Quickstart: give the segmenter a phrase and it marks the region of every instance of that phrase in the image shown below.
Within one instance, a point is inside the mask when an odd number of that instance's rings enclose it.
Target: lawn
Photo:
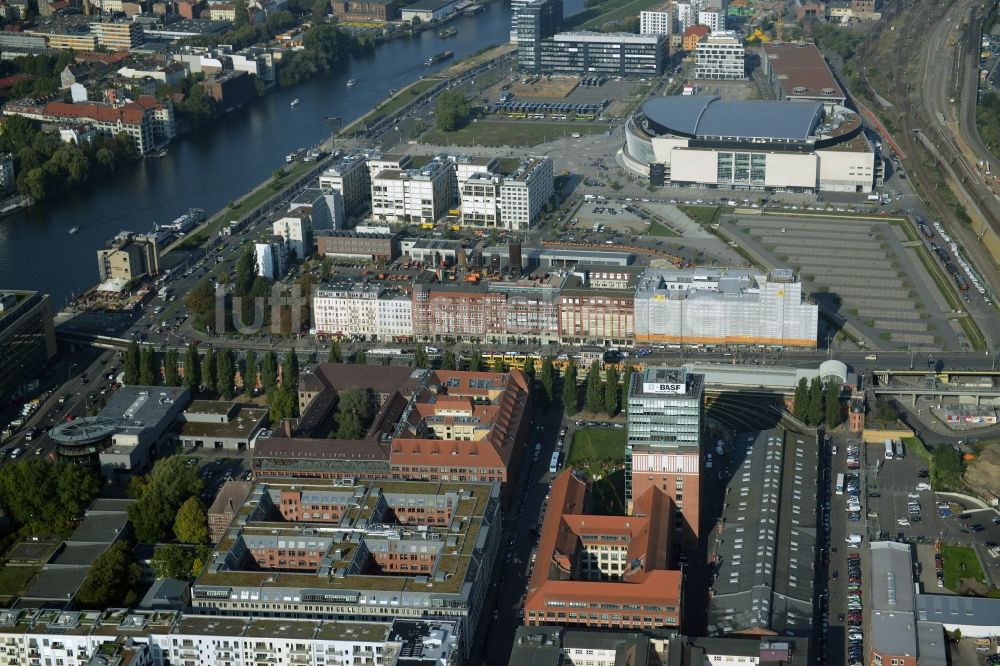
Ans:
[[[4,597],[9,598],[18,595],[24,588],[28,582],[40,568],[35,566],[16,566],[7,564],[0,569],[0,598]]]
[[[678,234],[661,223],[655,221],[650,224],[648,234],[649,236],[672,237],[680,236]]]
[[[382,114],[386,116],[390,116],[424,92],[442,81],[438,78],[427,78],[418,81],[389,98],[372,112],[373,115]]]
[[[960,579],[970,579],[980,583],[985,583],[985,579],[976,555],[972,548],[953,546],[942,546],[942,553],[945,588],[958,592]]]
[[[612,465],[624,465],[624,457],[627,435],[624,429],[593,428],[574,431],[570,450],[567,459],[567,465],[584,466],[589,464],[604,463]]]
[[[709,225],[717,222],[721,213],[721,208],[717,206],[702,206],[682,205],[677,207],[694,221],[702,225]]]
[[[566,464],[571,465],[585,474],[591,486],[592,513],[604,515],[624,515],[626,510],[625,501],[625,484],[624,457],[626,441],[626,430],[595,428],[578,430],[574,432]]]
[[[568,136],[575,132],[585,135],[602,134],[610,129],[610,125],[604,124],[565,122],[558,123],[527,121],[484,121],[472,122],[453,132],[443,132],[436,129],[430,130],[421,137],[421,143],[436,145],[481,146],[522,146],[527,147]]]

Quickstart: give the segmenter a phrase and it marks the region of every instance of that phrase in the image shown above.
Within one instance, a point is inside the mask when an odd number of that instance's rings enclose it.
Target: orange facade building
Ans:
[[[603,516],[586,514],[588,485],[569,468],[554,480],[542,528],[537,555],[524,606],[524,621],[527,626],[554,625],[623,630],[649,630],[680,626],[682,576],[680,571],[668,569],[671,550],[671,524],[674,507],[669,497],[654,487],[634,501],[632,516]]]

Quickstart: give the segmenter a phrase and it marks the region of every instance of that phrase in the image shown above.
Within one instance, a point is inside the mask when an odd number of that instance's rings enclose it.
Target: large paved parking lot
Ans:
[[[773,266],[791,266],[802,276],[807,293],[830,310],[847,319],[874,344],[883,348],[905,349],[910,348],[959,349],[961,345],[954,326],[949,319],[953,314],[922,266],[913,248],[920,245],[920,241],[912,241],[898,225],[878,220],[858,220],[824,217],[765,217],[743,216],[723,218],[722,229]]]

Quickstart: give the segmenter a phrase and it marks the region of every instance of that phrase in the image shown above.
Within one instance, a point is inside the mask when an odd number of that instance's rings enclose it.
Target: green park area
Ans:
[[[626,441],[626,430],[620,429],[591,428],[574,431],[566,465],[573,467],[584,474],[591,486],[591,513],[605,515],[624,515],[626,510],[625,499],[625,481],[624,460]]]
[[[959,546],[943,546],[941,550],[943,563],[944,583],[945,587],[953,591],[959,592],[966,587],[963,581],[970,581],[981,585],[986,582],[976,554],[972,548]]]
[[[573,132],[585,135],[603,134],[610,129],[610,125],[585,122],[563,122],[557,123],[525,121],[501,121],[481,120],[476,122],[471,122],[454,131],[446,132],[435,129],[425,133],[421,139],[422,143],[434,145],[481,146],[519,146],[528,147],[570,136]]]

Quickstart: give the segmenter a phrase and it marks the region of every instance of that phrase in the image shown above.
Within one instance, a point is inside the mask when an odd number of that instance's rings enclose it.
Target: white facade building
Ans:
[[[726,16],[724,12],[718,9],[707,9],[698,12],[698,24],[704,25],[710,28],[713,33],[726,30]]]
[[[649,269],[641,276],[635,297],[635,337],[637,343],[664,342],[687,344],[761,344],[787,346],[816,347],[818,332],[818,305],[802,301],[802,284],[790,269],[776,269],[767,274],[749,270],[698,269]]]
[[[672,34],[673,18],[670,12],[665,10],[645,10],[640,12],[640,35],[668,35]]]
[[[537,220],[546,204],[554,194],[553,160],[546,156],[530,156],[522,162],[514,174],[505,177],[500,187],[500,211],[502,227],[511,230],[526,230]]]
[[[401,170],[395,169],[384,170],[373,179],[371,186],[372,216],[380,220],[399,223],[407,219],[423,223],[433,223],[447,213],[453,199],[452,182],[453,175],[451,160],[432,161],[420,169]]]
[[[347,336],[357,335],[364,336],[374,336],[378,334],[377,319],[379,296],[383,290],[380,285],[351,283],[337,286],[331,285],[318,289],[313,299],[313,323],[318,333]]]
[[[493,227],[501,227],[500,205],[501,200],[500,196],[502,177],[487,173],[476,173],[465,180],[460,190],[461,194],[462,225]]]
[[[356,215],[361,211],[368,207],[370,201],[369,178],[365,157],[361,155],[347,155],[325,170],[319,177],[319,186],[324,192],[331,191],[339,192],[343,198],[343,206],[346,215]]]
[[[409,295],[386,291],[382,285],[374,284],[346,283],[338,285],[328,285],[318,289],[313,299],[313,321],[317,332],[328,335],[351,336],[355,335],[384,340],[412,339],[412,301]]]
[[[285,240],[278,235],[269,240],[255,242],[255,249],[257,268],[257,275],[273,281],[284,274],[287,266],[287,254]]]
[[[308,212],[300,210],[291,213],[273,222],[273,233],[285,240],[287,250],[289,254],[294,253],[296,259],[301,260],[312,253],[311,217]]]
[[[379,297],[376,315],[376,332],[379,340],[393,341],[412,340],[413,336],[412,307],[412,296],[399,293],[384,293]]]
[[[690,3],[679,3],[674,5],[674,9],[676,14],[677,28],[677,34],[682,35],[686,29],[696,24],[696,12]]]
[[[297,196],[289,205],[289,212],[293,212],[299,208],[310,212],[312,231],[321,230],[343,229],[344,225],[345,213],[342,193],[335,190],[329,190],[325,192],[318,188],[309,188]]]
[[[410,666],[448,666],[457,660],[458,638],[454,622],[444,621],[396,620],[392,622],[352,622],[270,618],[215,617],[164,611],[130,611],[119,609],[80,612],[30,609],[17,609],[0,611],[0,665],[114,666],[232,666],[238,664],[325,664],[329,666],[352,666],[362,662],[371,666],[396,666],[402,660]]]
[[[695,74],[695,79],[721,80],[732,80],[745,79],[745,48],[737,34],[732,31],[724,31],[710,34],[696,45],[695,58],[696,63]],[[711,13],[702,11],[699,15]]]

